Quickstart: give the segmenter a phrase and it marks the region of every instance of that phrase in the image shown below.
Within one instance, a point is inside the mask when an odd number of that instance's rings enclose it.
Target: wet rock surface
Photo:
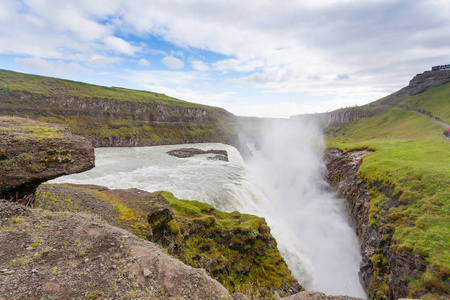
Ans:
[[[85,171],[94,167],[94,149],[87,139],[73,135],[69,131],[67,126],[45,123],[27,119],[14,117],[0,117],[0,198],[31,204],[34,200],[34,193],[38,185],[45,181],[64,175]]]
[[[182,149],[177,149],[169,151],[166,153],[168,154],[175,157],[181,158],[185,158],[192,157],[196,155],[211,154],[215,154],[215,156],[214,157],[210,157],[207,159],[215,160],[219,160],[228,162],[228,154],[226,150],[204,150],[193,148],[180,148]]]

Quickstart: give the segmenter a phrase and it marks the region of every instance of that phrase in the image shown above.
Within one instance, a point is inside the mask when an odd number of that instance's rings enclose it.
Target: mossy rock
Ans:
[[[169,227],[163,241],[158,242],[165,245],[169,252],[187,264],[199,268],[204,268],[216,279],[220,282],[232,293],[241,292],[252,297],[269,299],[278,296],[286,296],[301,291],[301,287],[292,275],[285,262],[278,250],[276,242],[270,233],[270,229],[263,218],[237,212],[228,213],[220,211],[207,204],[196,201],[191,201],[178,199],[168,192],[159,192],[170,202],[174,215],[174,219],[179,226],[180,232],[178,236],[172,235],[172,241],[167,244],[167,237],[171,235]]]

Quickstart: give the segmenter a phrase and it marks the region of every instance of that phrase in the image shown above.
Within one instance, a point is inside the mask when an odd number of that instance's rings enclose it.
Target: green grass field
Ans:
[[[114,99],[123,101],[140,102],[157,102],[163,104],[193,107],[203,107],[202,105],[188,102],[157,93],[152,92],[135,90],[116,87],[106,87],[79,82],[49,77],[33,75],[5,70],[0,69],[0,88],[5,88],[12,91],[21,91],[49,96],[61,94],[85,99],[87,100],[91,98]]]
[[[330,128],[327,134],[327,147],[339,148],[345,151],[367,148],[375,151],[364,158],[357,176],[371,183],[379,182],[394,189],[396,194],[401,195],[399,199],[400,206],[389,210],[389,220],[383,220],[392,224],[394,229],[392,251],[406,251],[423,256],[428,264],[421,280],[411,280],[409,289],[419,291],[431,286],[442,293],[448,291],[448,286],[439,278],[448,278],[450,273],[450,143],[443,135],[443,127],[431,121],[427,116],[411,111],[387,107],[385,111],[370,118],[364,118],[352,123]],[[406,98],[401,104],[411,107],[416,104],[425,106],[443,113],[441,118],[444,119],[447,107],[445,98],[439,102],[421,95]],[[378,210],[383,202],[378,193],[371,191],[370,224],[375,227],[381,216]],[[445,95],[450,86],[428,92],[428,95]]]

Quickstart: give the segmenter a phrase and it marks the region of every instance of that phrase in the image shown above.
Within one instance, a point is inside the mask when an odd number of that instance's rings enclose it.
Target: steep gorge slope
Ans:
[[[221,108],[211,107],[187,102],[156,93],[132,90],[114,87],[105,87],[66,80],[26,74],[4,70],[0,70],[0,114],[26,117],[39,120],[69,125],[73,133],[86,137],[95,147],[110,146],[148,146],[152,145],[206,142],[220,142],[237,145],[236,135],[232,127],[235,116]]]
[[[396,299],[400,297],[422,297],[426,299],[444,299],[450,296],[450,200],[450,169],[448,157],[450,150],[450,143],[442,133],[444,128],[428,116],[417,112],[417,108],[425,109],[437,117],[448,122],[450,88],[448,72],[426,72],[415,77],[408,87],[392,95],[377,101],[362,109],[379,109],[375,114],[326,128],[328,149],[325,155],[328,171],[327,176],[330,181],[347,200],[356,229],[362,245],[363,259],[361,266],[361,277],[371,298],[380,299]],[[430,82],[436,85],[430,87]]]

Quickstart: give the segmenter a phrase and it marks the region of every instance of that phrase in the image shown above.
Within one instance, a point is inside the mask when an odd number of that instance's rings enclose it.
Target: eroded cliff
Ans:
[[[339,149],[332,148],[326,150],[325,157],[327,171],[326,176],[328,180],[347,201],[348,208],[361,244],[362,256],[362,261],[360,265],[360,278],[368,294],[371,299],[395,299],[407,297],[420,297],[428,292],[433,294],[427,294],[430,299],[440,299],[441,295],[446,295],[449,291],[448,276],[444,270],[435,270],[426,260],[426,254],[414,253],[413,249],[396,245],[393,236],[395,229],[394,221],[402,217],[401,210],[394,210],[401,205],[400,195],[389,185],[383,182],[370,182],[357,175],[363,156],[373,152],[365,149],[349,151],[345,153]]]
[[[46,181],[60,176],[85,171],[94,167],[94,148],[85,138],[73,135],[69,131],[67,126],[52,124],[16,117],[0,117],[0,198],[31,204],[34,200],[34,194],[37,186]]]

